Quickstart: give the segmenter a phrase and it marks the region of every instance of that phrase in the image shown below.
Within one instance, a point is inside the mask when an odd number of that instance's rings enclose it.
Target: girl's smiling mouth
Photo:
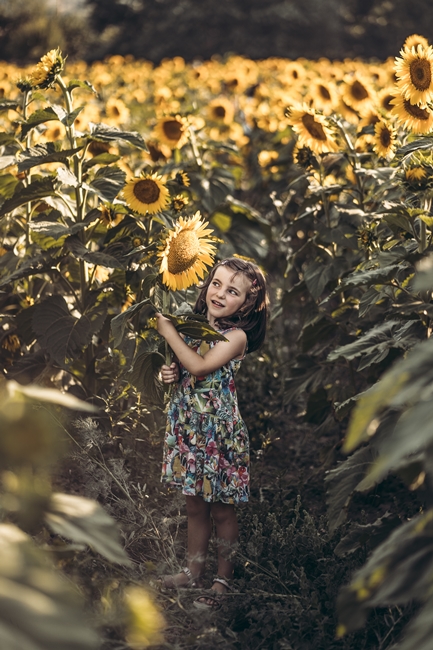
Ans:
[[[216,306],[217,307],[224,307],[224,305],[218,301],[214,300],[211,300],[212,304]]]

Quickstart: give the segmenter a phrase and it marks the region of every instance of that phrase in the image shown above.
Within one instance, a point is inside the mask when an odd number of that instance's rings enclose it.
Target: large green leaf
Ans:
[[[371,431],[371,426],[379,414],[388,406],[398,408],[418,401],[422,396],[424,391],[429,391],[429,387],[433,381],[433,338],[418,344],[408,353],[407,357],[397,362],[384,374],[380,380],[360,397],[352,414],[344,447],[348,453],[363,441],[368,439],[375,432],[375,426]]]
[[[99,154],[88,160],[84,161],[83,166],[83,171],[86,171],[92,167],[98,165],[109,165],[113,163],[118,161],[121,157],[121,156],[113,154],[106,152]]]
[[[409,349],[419,342],[424,333],[424,328],[420,320],[403,322],[395,320],[391,320],[377,325],[367,332],[351,343],[341,346],[332,351],[328,356],[328,361],[335,361],[341,358],[348,360],[352,360],[360,356],[364,357],[357,370],[361,370],[374,363],[378,363],[384,359],[391,348],[395,348],[405,350]]]
[[[433,510],[428,510],[396,528],[386,540],[374,550],[368,561],[354,576],[350,584],[341,591],[337,605],[340,620],[346,631],[351,631],[362,625],[370,608],[406,604],[414,599],[425,599],[431,594],[431,577],[433,570]]]
[[[10,283],[10,282],[37,274],[48,272],[53,268],[53,257],[44,252],[35,256],[34,258],[25,259],[15,271],[9,274],[4,276],[0,282],[0,286],[3,286]]]
[[[368,286],[386,283],[397,276],[400,271],[404,269],[410,268],[410,264],[404,261],[397,264],[389,264],[385,266],[365,271],[356,271],[344,278],[340,284],[330,295],[326,300],[327,301],[334,296],[350,287],[362,286],[364,285]]]
[[[22,186],[18,189],[11,198],[5,200],[0,209],[0,217],[10,212],[16,208],[31,201],[43,198],[55,194],[54,177],[50,176],[51,177],[45,177],[34,181],[26,187]]]
[[[131,384],[138,390],[143,393],[144,400],[150,403],[161,404],[163,391],[161,380],[159,378],[159,374],[161,367],[165,362],[164,356],[158,352],[154,351],[143,351],[139,350],[132,367],[127,377]]]
[[[18,528],[10,524],[0,524],[0,647],[5,650],[97,650],[100,646],[100,641],[95,633],[89,626],[77,594],[50,564],[45,556],[36,548],[31,539]]]
[[[111,329],[113,334],[114,340],[113,342],[114,348],[119,348],[123,340],[124,340],[129,321],[135,315],[145,306],[149,306],[150,302],[149,298],[133,305],[123,312],[114,317],[111,321]]]
[[[347,515],[347,510],[353,494],[357,486],[364,477],[378,453],[369,445],[358,450],[347,459],[339,464],[335,469],[329,471],[325,479],[328,485],[326,501],[327,501],[328,513],[329,529],[332,534],[346,519]]]
[[[46,107],[48,108],[37,110],[32,113],[26,121],[22,123],[21,127],[21,131],[20,138],[22,142],[29,132],[29,131],[40,124],[44,123],[48,121],[59,120],[59,117],[55,110],[51,107]]]
[[[105,167],[98,169],[98,170],[93,180],[88,185],[104,200],[112,202],[124,186],[126,176],[125,172],[120,169],[116,166],[111,167]]]
[[[137,132],[122,131],[116,127],[101,123],[98,124],[90,123],[90,127],[91,139],[104,142],[115,142],[120,140],[128,142],[134,146],[145,151],[148,150],[146,145],[141,135]]]
[[[77,234],[69,237],[65,240],[65,247],[78,259],[83,260],[89,263],[109,268],[124,268],[123,262],[111,255],[101,252],[97,252],[89,251],[79,238]]]
[[[354,552],[360,548],[368,549],[370,550],[386,539],[392,530],[402,523],[397,515],[387,512],[371,524],[360,524],[353,521],[349,530],[340,541],[334,550],[335,554],[339,557],[344,557]]]
[[[55,162],[59,162],[64,163],[68,161],[71,156],[83,149],[83,145],[75,148],[62,150],[60,144],[51,142],[47,142],[49,143],[37,145],[33,148],[27,149],[20,153],[18,165],[18,171],[22,172],[41,164]]]
[[[179,333],[186,335],[194,339],[200,339],[208,342],[215,341],[227,341],[226,337],[215,329],[206,321],[204,321],[200,318],[196,320],[193,316],[187,317],[186,319],[168,314],[164,314],[165,317],[169,318]]]
[[[48,351],[53,359],[62,366],[70,359],[79,357],[83,351],[91,341],[93,335],[99,332],[106,317],[107,309],[105,301],[94,309],[84,314],[78,319],[71,316],[66,302],[61,295],[52,295],[35,307],[32,325],[41,346]]]
[[[115,522],[97,502],[80,496],[58,493],[54,493],[51,497],[45,516],[45,520],[48,526],[56,533],[75,542],[86,544],[112,562],[123,564],[131,564],[120,542],[120,536]]]

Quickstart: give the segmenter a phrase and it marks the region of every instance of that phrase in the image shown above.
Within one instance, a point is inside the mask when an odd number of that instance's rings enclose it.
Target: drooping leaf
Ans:
[[[95,406],[77,398],[71,394],[64,393],[56,389],[52,389],[35,385],[32,385],[24,387],[15,381],[9,381],[7,384],[8,393],[13,396],[18,393],[24,395],[28,398],[40,402],[47,402],[78,411],[82,411],[94,413],[98,411]]]
[[[124,265],[122,261],[111,255],[101,252],[97,252],[89,251],[83,243],[82,243],[77,235],[71,235],[65,241],[65,247],[78,259],[83,260],[89,263],[109,268],[124,268]]]
[[[387,512],[371,524],[360,524],[353,521],[348,532],[340,541],[334,550],[335,554],[339,557],[344,557],[363,547],[370,550],[386,539],[391,531],[395,529],[401,522],[399,517],[395,514]]]
[[[18,165],[18,171],[22,172],[41,164],[56,162],[66,163],[71,156],[83,149],[83,145],[75,148],[62,150],[59,144],[51,142],[47,142],[49,143],[37,145],[33,148],[27,149],[20,153]]]
[[[92,167],[98,165],[109,165],[113,163],[118,161],[121,157],[117,155],[105,152],[90,158],[92,159],[86,160],[83,164],[83,171],[86,171]]]
[[[25,260],[16,270],[9,274],[4,276],[0,282],[0,286],[3,286],[13,281],[37,274],[48,272],[52,269],[53,264],[53,260],[51,256],[44,252],[33,257]]]
[[[398,408],[413,401],[418,401],[424,392],[433,380],[433,339],[431,338],[418,344],[411,349],[406,358],[398,361],[383,375],[381,379],[361,396],[352,414],[344,447],[345,451],[350,452],[363,441],[369,438],[368,429],[372,422],[386,407],[390,406]]]
[[[356,271],[344,278],[342,280],[340,284],[328,297],[325,302],[339,293],[350,287],[361,286],[365,285],[368,286],[387,283],[393,278],[397,276],[398,272],[409,267],[410,266],[408,262],[401,262],[398,264],[391,264],[381,267],[365,271]]]
[[[26,354],[13,363],[13,365],[8,368],[7,375],[8,378],[16,381],[23,386],[33,382],[46,370],[49,363],[48,356],[44,350],[38,350],[37,352]]]
[[[54,177],[50,176],[35,180],[26,187],[23,186],[18,189],[11,198],[5,200],[0,209],[0,217],[3,216],[18,207],[34,200],[40,199],[55,194],[54,181]]]
[[[91,139],[104,142],[115,142],[121,140],[125,141],[142,150],[147,151],[147,147],[141,135],[137,132],[122,131],[116,127],[101,123],[97,124],[91,122],[88,127],[90,127]]]
[[[360,356],[366,357],[357,369],[361,370],[374,363],[379,363],[382,359],[386,357],[391,348],[396,348],[406,350],[414,346],[424,334],[424,328],[420,320],[403,322],[395,320],[390,320],[375,326],[354,342],[339,347],[332,351],[328,356],[328,361],[335,361],[341,358],[348,360],[352,360]]]
[[[328,485],[326,501],[327,501],[328,511],[329,529],[332,534],[347,518],[347,509],[355,489],[367,472],[378,453],[371,446],[367,446],[358,450],[347,459],[339,464],[335,469],[329,471],[325,479]]]
[[[341,590],[337,604],[340,620],[348,632],[355,630],[363,624],[370,608],[403,605],[414,599],[424,600],[431,594],[431,574],[433,570],[433,510],[428,510],[396,528],[385,541],[375,549],[365,565],[353,576],[351,584]]]
[[[29,132],[31,130],[38,125],[48,121],[59,120],[59,117],[55,110],[51,107],[48,107],[44,109],[37,110],[30,115],[26,121],[22,123],[21,127],[21,131],[20,138],[22,142]]]
[[[66,302],[61,295],[52,295],[36,306],[33,317],[32,324],[34,330],[42,347],[48,351],[53,359],[63,367],[69,359],[78,357],[90,342],[94,334],[98,333],[104,322],[107,308],[105,302],[76,319],[70,314]]]
[[[45,517],[46,524],[56,533],[75,542],[86,544],[112,562],[127,565],[131,563],[121,545],[119,533],[115,522],[97,502],[80,496],[59,493],[55,493],[51,497]]]
[[[150,403],[157,404],[161,404],[162,398],[162,383],[158,376],[162,365],[166,362],[163,355],[155,351],[151,352],[147,351],[141,352],[140,350],[134,360],[133,366],[127,376],[131,384],[138,390],[143,393],[144,400]]]
[[[129,321],[136,314],[145,306],[149,306],[150,302],[149,298],[135,304],[116,316],[111,321],[111,329],[113,334],[114,340],[113,342],[114,348],[119,348],[125,336],[126,329]]]
[[[22,185],[18,179],[12,174],[7,173],[7,174],[0,175],[0,197],[6,199],[10,199],[14,194],[18,185]]]
[[[10,524],[0,524],[0,647],[4,650],[78,650],[97,650],[100,646],[100,641],[95,633],[88,625],[76,590],[71,589],[66,581],[49,564],[46,557],[36,548],[31,539],[18,528]]]
[[[75,89],[76,88],[81,88],[89,91],[95,94],[97,94],[97,92],[93,85],[90,82],[77,79],[71,79],[68,85],[68,90],[71,91]]]
[[[208,342],[215,341],[227,341],[226,337],[215,329],[206,321],[200,319],[196,320],[190,317],[186,320],[169,314],[164,314],[164,316],[170,319],[178,332],[194,339],[200,339]]]
[[[126,175],[124,171],[115,166],[111,167],[105,167],[98,169],[98,170],[93,180],[88,185],[102,198],[107,201],[113,201],[124,186]]]

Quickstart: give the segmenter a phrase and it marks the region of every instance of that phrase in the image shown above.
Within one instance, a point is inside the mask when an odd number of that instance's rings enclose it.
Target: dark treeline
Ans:
[[[0,0],[0,59],[22,63],[33,61],[50,48],[60,46],[72,58],[83,58],[90,61],[114,54],[131,55],[158,63],[164,57],[182,56],[188,61],[198,58],[206,59],[216,54],[237,53],[256,59],[271,57],[316,58],[323,56],[333,59],[356,57],[383,59],[397,54],[406,36],[419,32],[428,38],[433,30],[433,13],[430,9],[430,0],[287,0],[159,0],[84,0],[83,8],[68,14],[56,13],[42,0]]]

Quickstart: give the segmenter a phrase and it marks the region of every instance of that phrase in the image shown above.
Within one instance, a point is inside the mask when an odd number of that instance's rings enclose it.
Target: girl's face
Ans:
[[[214,326],[216,320],[229,317],[239,310],[246,300],[247,294],[251,286],[251,281],[241,272],[236,273],[228,267],[223,265],[218,267],[211,282],[208,287],[206,296],[207,316],[210,324]]]

